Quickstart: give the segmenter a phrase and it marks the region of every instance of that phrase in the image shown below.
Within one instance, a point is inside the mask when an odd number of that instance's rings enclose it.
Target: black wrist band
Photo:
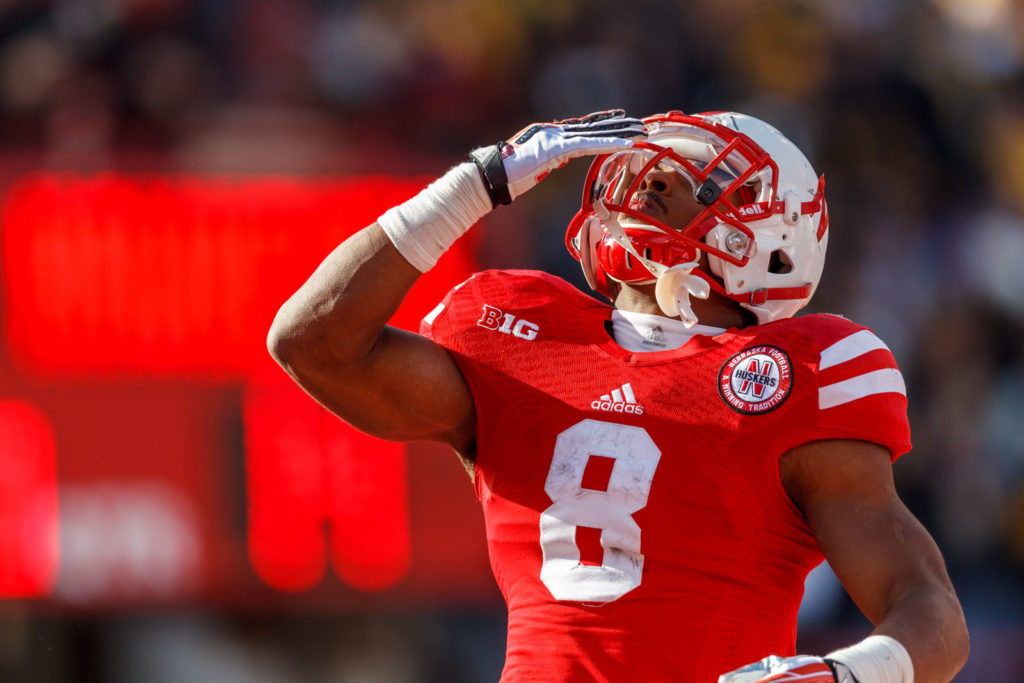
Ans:
[[[470,154],[470,158],[474,161],[479,168],[484,181],[485,188],[494,206],[511,204],[512,199],[508,187],[508,179],[501,158],[501,148],[504,143],[500,142],[494,145],[473,150]]]
[[[840,662],[828,658],[824,658],[825,663],[829,666],[837,683],[859,683],[857,679],[846,665]]]

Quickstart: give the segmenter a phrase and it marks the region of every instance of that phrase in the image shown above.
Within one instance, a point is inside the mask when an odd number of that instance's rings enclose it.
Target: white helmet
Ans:
[[[567,229],[566,245],[580,263],[592,288],[610,297],[609,280],[632,284],[656,283],[657,302],[668,315],[678,315],[691,326],[696,320],[688,304],[690,295],[705,298],[711,288],[752,312],[760,323],[792,316],[810,300],[822,273],[828,235],[828,215],[824,195],[824,177],[818,177],[801,151],[775,128],[754,117],[728,111],[688,115],[675,111],[644,118],[648,136],[626,151],[596,157],[588,174],[582,206]],[[685,226],[669,225],[629,207],[645,176],[654,169],[676,171],[688,181],[702,210]],[[701,252],[707,253],[710,275],[696,268]]]

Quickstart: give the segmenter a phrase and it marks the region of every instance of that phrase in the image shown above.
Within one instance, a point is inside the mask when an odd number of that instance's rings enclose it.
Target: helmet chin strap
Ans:
[[[609,235],[625,250],[655,276],[655,298],[660,308],[668,317],[678,317],[688,329],[693,327],[698,321],[690,302],[691,296],[706,300],[710,294],[710,286],[707,281],[691,272],[699,265],[696,261],[669,267],[641,256],[633,246],[617,218],[605,205],[603,200],[599,199],[593,204],[594,212],[604,225]]]

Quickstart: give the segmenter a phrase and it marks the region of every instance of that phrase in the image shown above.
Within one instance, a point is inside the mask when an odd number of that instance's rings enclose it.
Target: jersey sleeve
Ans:
[[[878,443],[888,448],[893,460],[910,450],[910,431],[907,413],[907,400],[904,379],[891,352],[880,338],[868,329],[851,325],[834,339],[825,344],[817,355],[816,379],[817,417],[817,429],[836,438],[855,438]]]
[[[436,342],[451,351],[459,351],[459,337],[452,316],[453,303],[461,290],[480,275],[475,274],[451,289],[437,306],[424,316],[420,324],[420,334]]]

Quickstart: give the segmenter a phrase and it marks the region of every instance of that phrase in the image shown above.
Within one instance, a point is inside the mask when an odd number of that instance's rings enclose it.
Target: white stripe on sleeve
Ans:
[[[822,351],[820,356],[819,371],[845,362],[875,350],[888,348],[881,339],[868,330],[861,330],[836,342]]]
[[[439,314],[443,311],[445,307],[444,303],[440,303],[422,319],[428,325],[432,325],[435,320]]]
[[[819,409],[823,410],[829,408],[837,406],[872,395],[886,393],[897,393],[905,395],[905,385],[902,375],[896,368],[884,368],[832,384],[824,386],[819,389]]]

